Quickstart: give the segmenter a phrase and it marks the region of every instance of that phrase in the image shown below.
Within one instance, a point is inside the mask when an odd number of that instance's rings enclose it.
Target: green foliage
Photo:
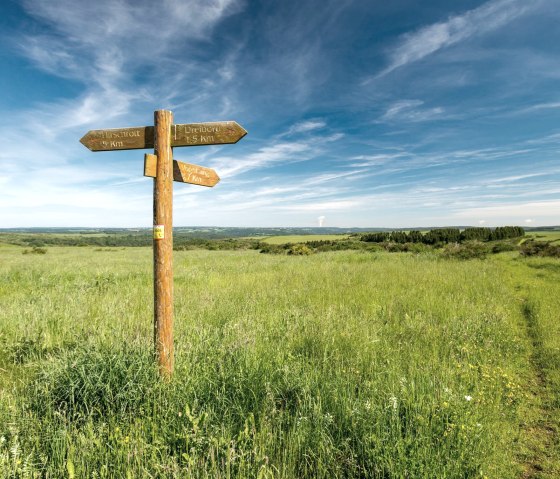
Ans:
[[[210,239],[182,238],[180,237],[176,239],[174,237],[174,245],[173,249],[176,251],[186,251],[200,249],[204,249],[214,251],[225,250],[232,251],[252,249],[258,249],[262,244],[256,240],[244,239]]]
[[[464,260],[473,259],[485,259],[490,249],[484,244],[478,241],[469,241],[462,244],[456,243],[448,244],[443,248],[442,255],[447,258],[452,258]]]
[[[22,254],[38,254],[42,255],[47,253],[47,249],[41,247],[35,246],[30,250],[26,249],[22,251]]]
[[[520,254],[523,256],[528,256],[553,257],[560,258],[560,245],[556,245],[551,242],[547,242],[531,240],[523,242],[520,248]]]
[[[286,254],[287,249],[290,245],[283,244],[279,244],[261,243],[260,246],[260,253],[269,254]]]
[[[459,241],[461,237],[460,230],[455,228],[444,228],[440,229],[435,229],[428,232],[424,237],[423,241],[427,244],[434,245],[438,245],[450,243],[455,243]]]
[[[504,252],[515,251],[519,250],[519,248],[516,244],[512,242],[502,241],[498,241],[492,245],[491,252],[495,254],[498,253]]]
[[[420,253],[424,253],[430,250],[430,247],[422,243],[412,243],[410,242],[402,243],[390,242],[391,241],[380,244],[384,250],[390,252],[403,252]]]
[[[305,256],[310,255],[314,253],[314,250],[312,249],[308,246],[304,244],[295,244],[287,249],[287,254],[290,255]]]

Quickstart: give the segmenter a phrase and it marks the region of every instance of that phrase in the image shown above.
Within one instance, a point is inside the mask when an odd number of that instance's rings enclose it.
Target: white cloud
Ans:
[[[348,199],[346,200],[336,200],[320,202],[285,205],[276,207],[276,209],[286,209],[292,211],[315,211],[319,212],[324,211],[351,210],[360,205],[360,202],[354,199]]]
[[[521,180],[543,176],[547,176],[554,173],[557,173],[557,171],[545,171],[547,172],[531,173],[495,178],[487,180],[488,184],[498,183],[502,183],[517,182]]]
[[[547,103],[542,103],[534,105],[533,106],[528,108],[527,110],[532,110],[532,111],[536,110],[551,109],[559,109],[560,107],[560,102],[549,102]]]
[[[380,119],[382,121],[401,121],[420,122],[440,118],[444,113],[444,109],[440,107],[428,108],[419,108],[425,103],[420,100],[401,100],[392,104],[386,111]]]
[[[324,127],[326,123],[319,121],[310,121],[302,123],[298,123],[292,126],[286,131],[277,135],[271,145],[263,146],[257,151],[241,158],[235,157],[219,157],[212,160],[213,167],[220,171],[220,175],[224,178],[231,177],[257,169],[266,168],[275,165],[293,163],[313,159],[323,151],[326,144],[337,141],[343,137],[343,133],[335,133],[325,136],[311,136],[295,142],[283,141],[281,139],[295,132],[310,132]]]
[[[315,130],[324,128],[327,124],[321,120],[310,120],[297,123],[291,127],[289,129],[284,135],[289,135],[299,133],[309,132]]]
[[[525,221],[526,217],[558,219],[560,208],[560,200],[517,202],[505,203],[489,206],[479,206],[458,211],[455,216],[459,218],[478,218],[482,217],[491,218],[495,220],[500,220],[506,218],[514,218],[518,221]]]
[[[405,153],[386,154],[381,152],[380,154],[366,155],[360,155],[352,157],[351,160],[357,162],[349,164],[352,167],[359,167],[380,166],[385,164],[395,159],[403,157],[408,155]]]
[[[242,158],[228,157],[221,157],[213,159],[212,165],[219,172],[221,178],[228,178],[253,170],[272,166],[273,164],[300,161],[310,157],[311,145],[304,142],[294,142],[292,143],[284,142],[262,147],[256,152],[248,155]]]
[[[442,49],[458,43],[472,37],[490,32],[506,25],[526,12],[529,8],[527,2],[515,0],[492,0],[482,5],[459,15],[452,16],[445,21],[432,24],[420,29],[415,32],[404,35],[399,43],[390,54],[391,59],[389,65],[377,76],[383,76],[398,68],[420,60]]]

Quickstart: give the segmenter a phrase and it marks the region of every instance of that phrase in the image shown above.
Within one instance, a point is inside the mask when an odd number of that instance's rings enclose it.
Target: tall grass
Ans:
[[[47,255],[21,255],[18,248],[2,247],[0,336],[0,476],[5,477],[80,477],[399,478],[517,477],[523,469],[521,416],[531,405],[523,389],[534,373],[528,361],[534,349],[516,284],[525,284],[526,269],[511,269],[509,260],[459,262],[429,255],[345,252],[299,257],[261,255],[254,252],[175,252],[175,315],[176,373],[170,382],[159,381],[152,362],[151,250],[138,248],[101,253],[89,248],[50,248]],[[547,283],[552,293],[558,290],[557,283]]]

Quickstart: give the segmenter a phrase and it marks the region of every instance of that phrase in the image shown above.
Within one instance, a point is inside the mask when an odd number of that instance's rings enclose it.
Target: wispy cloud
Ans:
[[[424,102],[420,100],[401,100],[392,104],[381,117],[379,121],[385,121],[389,122],[400,121],[418,122],[431,120],[440,118],[444,115],[445,111],[442,107],[422,108]]]
[[[523,108],[514,112],[515,113],[520,114],[531,113],[540,111],[545,110],[553,110],[560,109],[560,102],[546,102],[544,103],[539,103],[526,108]]]
[[[490,218],[494,220],[514,220],[517,222],[522,222],[529,216],[536,218],[551,218],[558,217],[558,211],[560,211],[560,200],[551,200],[549,201],[512,202],[489,206],[479,206],[462,210],[456,213],[456,218]]]
[[[480,6],[462,14],[449,17],[446,21],[435,23],[403,36],[400,41],[391,51],[389,65],[377,76],[383,76],[399,68],[422,59],[440,50],[475,36],[490,32],[506,25],[526,12],[530,7],[527,2],[516,0],[492,0]]]
[[[311,152],[312,146],[305,142],[283,142],[268,146],[261,147],[257,152],[250,154],[243,158],[227,157],[217,158],[213,160],[213,166],[220,171],[220,175],[225,178],[230,177],[256,169],[268,167],[281,162],[285,164],[304,160],[312,156]]]
[[[304,133],[324,128],[326,127],[326,123],[322,120],[306,120],[308,121],[303,121],[295,124],[290,127],[286,132],[281,135],[283,136],[288,136],[293,134]]]
[[[379,153],[381,154],[363,155],[358,155],[349,159],[354,162],[349,164],[352,167],[360,168],[363,167],[378,166],[383,165],[393,160],[407,156],[407,153]]]
[[[265,168],[280,164],[284,165],[309,160],[315,158],[325,149],[328,144],[338,141],[343,137],[342,133],[337,132],[324,135],[315,134],[296,141],[287,141],[282,138],[297,133],[310,132],[325,128],[327,123],[320,121],[308,121],[294,124],[284,132],[280,133],[271,144],[260,148],[255,152],[242,157],[217,157],[212,160],[212,165],[219,170],[221,176],[230,178],[252,170]]]

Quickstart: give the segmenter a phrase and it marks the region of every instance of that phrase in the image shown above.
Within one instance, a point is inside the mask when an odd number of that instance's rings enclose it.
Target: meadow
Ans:
[[[171,381],[160,381],[153,363],[152,249],[146,248],[49,247],[46,254],[22,254],[24,247],[0,244],[0,478],[551,478],[560,477],[560,260],[553,258],[523,258],[516,252],[499,253],[483,260],[458,261],[431,251],[418,254],[362,251],[327,252],[306,256],[266,255],[253,251],[178,251],[174,253],[176,371]]]
[[[532,238],[540,241],[544,241],[559,242],[560,240],[560,231],[532,231],[527,233],[527,238]]]

